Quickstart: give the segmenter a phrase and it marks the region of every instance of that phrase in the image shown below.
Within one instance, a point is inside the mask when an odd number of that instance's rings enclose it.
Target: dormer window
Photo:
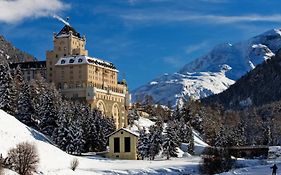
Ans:
[[[81,58],[79,58],[78,61],[80,63],[84,60]]]
[[[70,59],[69,62],[70,63],[74,63],[74,59]]]
[[[61,64],[65,64],[65,60],[61,60]]]

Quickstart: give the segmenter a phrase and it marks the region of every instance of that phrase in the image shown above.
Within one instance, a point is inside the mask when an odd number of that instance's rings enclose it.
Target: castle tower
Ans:
[[[53,36],[53,44],[54,46],[52,51],[47,51],[46,56],[46,63],[48,68],[47,71],[47,78],[50,82],[54,82],[54,77],[56,73],[55,71],[54,73],[54,67],[57,62],[59,58],[73,55],[83,55],[87,56],[89,51],[85,50],[86,40],[85,36],[81,37],[79,33],[72,27],[68,25],[65,25],[58,34],[54,33]]]
[[[54,34],[53,39],[54,47],[52,51],[47,51],[46,56],[47,78],[48,81],[54,83],[64,97],[85,101],[93,108],[97,108],[108,117],[112,117],[114,119],[117,129],[123,127],[127,127],[127,112],[130,105],[130,95],[128,91],[127,83],[124,81],[118,83],[118,74],[119,72],[113,63],[96,58],[88,56],[88,52],[85,48],[86,38],[81,36],[72,26],[65,25],[58,34]]]

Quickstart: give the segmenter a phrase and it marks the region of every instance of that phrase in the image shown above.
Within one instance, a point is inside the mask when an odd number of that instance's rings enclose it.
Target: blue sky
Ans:
[[[281,28],[281,1],[276,0],[157,0],[63,0],[0,0],[0,34],[3,35],[17,47],[34,55],[41,60],[45,60],[45,51],[52,49],[52,32],[58,32],[63,27],[62,23],[51,17],[56,14],[64,18],[69,16],[71,25],[78,31],[87,37],[87,47],[90,56],[101,58],[113,62],[120,71],[120,78],[125,77],[129,83],[129,87],[133,89],[164,73],[172,73],[177,71],[185,64],[198,57],[205,54],[217,44],[225,42],[235,43],[273,28]]]

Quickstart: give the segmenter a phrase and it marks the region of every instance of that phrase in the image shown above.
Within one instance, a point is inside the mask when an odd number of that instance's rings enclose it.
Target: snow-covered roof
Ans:
[[[100,67],[105,67],[111,69],[115,71],[117,71],[116,68],[113,63],[109,62],[96,58],[80,55],[76,56],[72,56],[64,57],[60,58],[56,64],[57,65],[66,65],[83,64],[92,64],[96,65]]]
[[[126,128],[121,128],[117,130],[107,136],[108,137],[109,137],[118,132],[122,130],[131,134],[137,137],[139,137],[139,134]]]

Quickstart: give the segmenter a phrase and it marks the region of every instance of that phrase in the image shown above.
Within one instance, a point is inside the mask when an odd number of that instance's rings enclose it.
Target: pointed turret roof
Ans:
[[[61,30],[56,36],[67,35],[69,35],[71,30],[72,34],[72,35],[77,36],[75,37],[81,38],[80,33],[77,32],[74,28],[69,25],[65,25]]]

